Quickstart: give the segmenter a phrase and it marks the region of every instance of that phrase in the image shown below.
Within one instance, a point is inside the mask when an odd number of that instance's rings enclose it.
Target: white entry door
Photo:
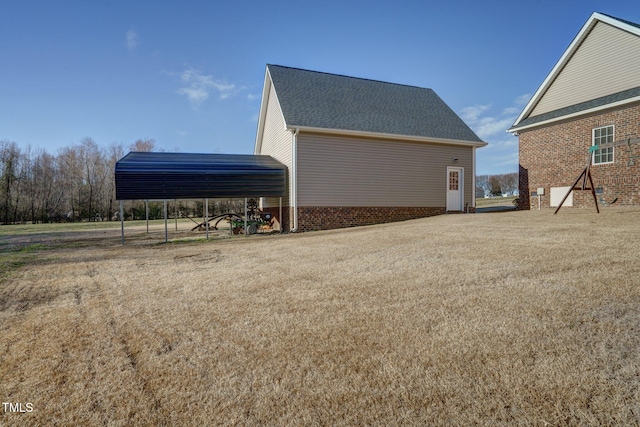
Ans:
[[[460,167],[447,167],[447,190],[446,211],[463,211],[463,198],[464,179],[463,175],[464,169]]]

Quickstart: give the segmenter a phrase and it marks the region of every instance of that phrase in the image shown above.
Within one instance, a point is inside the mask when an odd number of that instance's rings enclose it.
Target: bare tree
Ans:
[[[518,188],[518,179],[519,177],[517,172],[512,173],[504,174],[497,176],[502,193],[509,195],[513,195],[517,192]]]
[[[99,210],[100,205],[99,200],[103,194],[108,174],[107,165],[102,150],[92,139],[87,137],[82,140],[78,148],[82,170],[81,175],[81,192],[82,196],[81,211],[82,215],[92,221],[104,215]]]
[[[112,144],[105,148],[99,145],[93,139],[86,137],[77,144],[62,148],[55,156],[42,149],[34,150],[28,146],[23,150],[14,142],[0,140],[0,222],[13,223],[20,221],[45,222],[63,219],[72,221],[86,219],[91,221],[104,218],[113,218],[115,209],[115,163],[124,156],[126,150],[123,144]],[[129,147],[137,151],[156,151],[154,139],[139,139]]]
[[[27,146],[26,150],[22,154],[23,175],[22,179],[24,180],[22,187],[24,196],[26,200],[27,217],[34,225],[37,221],[37,213],[40,209],[39,203],[41,202],[39,195],[41,188],[41,177],[39,168],[37,164],[37,157],[34,158],[31,146]]]
[[[71,146],[62,149],[58,156],[60,169],[60,174],[65,184],[65,190],[63,206],[66,208],[68,213],[64,216],[74,222],[79,214],[80,205],[82,204],[82,191],[83,169],[82,160],[80,155],[78,146]]]
[[[502,194],[502,190],[500,185],[500,181],[497,175],[491,175],[488,180],[490,188],[490,194],[493,196],[501,196]]]
[[[478,175],[480,176],[476,176],[476,187],[477,187],[481,188],[484,192],[485,195],[490,194],[491,188],[489,182],[489,176],[487,175]]]
[[[482,175],[476,176],[476,186],[483,189],[485,193],[492,196],[509,195],[515,195],[518,190],[519,173],[515,172],[513,173],[494,175]]]
[[[44,150],[40,150],[37,154],[33,164],[37,168],[40,181],[38,196],[40,200],[39,205],[40,210],[38,217],[41,222],[49,222],[54,219],[61,206],[65,192],[65,184],[61,177],[60,170],[57,158]]]
[[[107,187],[106,195],[107,201],[107,217],[111,220],[114,216],[114,204],[116,200],[115,175],[115,166],[118,160],[119,160],[125,155],[125,149],[122,144],[112,143],[108,148],[106,153],[107,169],[109,172],[109,176],[106,183]]]
[[[156,149],[155,144],[155,140],[150,138],[144,139],[139,139],[129,146],[130,151],[152,152]]]
[[[2,182],[0,191],[1,201],[1,211],[0,215],[4,224],[8,224],[16,221],[16,206],[14,206],[14,199],[19,199],[16,189],[16,182],[19,177],[20,150],[15,142],[4,141],[0,141],[0,174]]]

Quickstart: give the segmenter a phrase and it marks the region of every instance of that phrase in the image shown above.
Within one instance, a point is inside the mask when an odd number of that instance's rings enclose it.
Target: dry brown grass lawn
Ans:
[[[0,400],[33,404],[32,413],[10,413],[0,410],[0,425],[476,425],[640,425],[640,210],[608,208],[598,215],[593,211],[564,209],[554,217],[550,211],[444,216],[371,227],[283,236],[260,236],[181,244],[160,244],[150,241],[120,247],[117,235],[94,241],[96,246],[74,245],[28,254],[30,262],[0,278]]]

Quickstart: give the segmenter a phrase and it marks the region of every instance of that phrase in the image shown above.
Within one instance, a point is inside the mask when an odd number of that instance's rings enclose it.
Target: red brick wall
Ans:
[[[445,214],[445,208],[419,207],[298,207],[298,231],[325,230],[392,222]],[[292,209],[283,206],[283,231],[290,230],[290,219],[292,215]],[[270,213],[280,220],[278,208],[265,208],[264,211]],[[470,208],[469,212],[475,212],[475,208]]]
[[[445,213],[445,208],[411,207],[300,207],[298,211],[298,231],[324,230],[392,222],[431,216],[438,215]]]
[[[307,231],[327,230],[385,223],[421,218],[445,214],[446,208],[422,207],[298,207],[298,231],[302,232]],[[290,222],[293,214],[293,209],[287,206],[282,207],[282,217],[283,231],[289,231],[292,226]],[[280,221],[279,208],[263,208],[263,212],[269,212]],[[475,213],[476,208],[469,208],[469,213]]]
[[[538,197],[530,197],[531,193],[541,187],[545,188],[545,194],[541,198],[541,206],[545,208],[550,207],[550,187],[571,186],[586,166],[588,150],[592,143],[592,128],[614,125],[614,141],[640,136],[640,103],[631,106],[582,117],[572,121],[566,121],[519,132],[520,189],[520,209],[538,209]],[[618,197],[617,205],[640,205],[640,157],[633,159],[629,156],[640,156],[640,144],[631,145],[631,153],[628,146],[615,147],[613,164],[592,165],[591,171],[595,186],[603,188],[603,194],[596,196],[609,202]],[[574,191],[574,207],[593,207],[593,199],[590,191]],[[628,166],[629,159],[635,161],[632,166]]]

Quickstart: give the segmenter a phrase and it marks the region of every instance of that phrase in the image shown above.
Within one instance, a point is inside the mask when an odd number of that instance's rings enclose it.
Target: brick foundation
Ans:
[[[444,208],[417,207],[300,207],[298,211],[298,231],[326,230],[376,224],[427,217],[446,213]]]
[[[541,198],[541,208],[550,208],[550,187],[559,187],[572,185],[586,166],[587,153],[592,144],[592,128],[614,125],[614,140],[617,141],[640,136],[640,103],[631,106],[591,115],[571,121],[562,122],[529,130],[520,131],[519,138],[520,188],[520,209],[538,209],[538,197],[531,197],[531,193],[541,187],[545,189],[545,194]],[[631,156],[640,156],[640,144],[630,146],[622,146],[614,148],[614,164],[595,164],[590,167],[595,187],[602,188],[602,194],[597,195],[598,200],[603,199],[609,202],[617,198],[616,206],[640,205],[640,157],[635,158]],[[593,199],[590,191],[574,191],[574,207],[594,207]]]
[[[298,207],[298,231],[326,230],[384,223],[420,218],[444,214],[446,208],[420,207]],[[290,219],[292,215],[292,209],[283,206],[283,230],[290,230]],[[279,214],[279,208],[265,208],[264,211],[269,212],[277,218]],[[470,212],[475,212],[475,209],[470,209]]]

